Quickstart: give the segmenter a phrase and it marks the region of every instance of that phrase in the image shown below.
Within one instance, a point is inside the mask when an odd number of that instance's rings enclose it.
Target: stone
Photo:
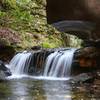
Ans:
[[[74,57],[75,61],[76,61],[81,64],[79,65],[81,66],[83,66],[86,67],[84,66],[89,67],[94,67],[99,68],[100,64],[99,60],[100,62],[100,49],[96,47],[92,46],[89,47],[85,47],[77,50],[75,53]]]
[[[34,46],[30,48],[33,50],[40,50],[41,48],[41,46]]]
[[[5,75],[4,71],[0,70],[0,81],[5,80],[6,75]]]
[[[10,70],[5,66],[4,62],[0,60],[0,71],[4,77],[5,76],[10,76],[11,74]],[[3,75],[3,74],[4,74],[5,75]]]
[[[73,83],[93,83],[95,78],[95,76],[91,73],[83,73],[81,74],[80,74],[71,78],[70,81]]]

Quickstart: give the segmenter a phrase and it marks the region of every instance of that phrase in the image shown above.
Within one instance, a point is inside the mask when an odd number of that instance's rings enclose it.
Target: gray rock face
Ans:
[[[11,74],[10,70],[5,66],[4,62],[0,60],[0,80],[5,79],[6,76],[10,76]]]
[[[65,21],[60,21],[53,24],[53,26],[59,30],[59,31],[64,32],[68,34],[68,33],[74,35],[75,35],[84,40],[90,40],[92,38],[92,34],[91,33],[94,29],[95,28],[95,24],[91,22],[87,21],[77,21],[73,20],[69,21],[70,20],[63,20]]]
[[[73,83],[92,83],[94,80],[96,76],[94,75],[92,74],[94,73],[84,73],[80,74],[76,76],[72,77],[70,81]]]

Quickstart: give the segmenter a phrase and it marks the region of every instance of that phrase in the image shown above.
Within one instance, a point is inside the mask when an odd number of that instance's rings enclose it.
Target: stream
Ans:
[[[15,78],[4,80],[6,81],[1,81],[0,84],[0,100],[100,100],[100,96],[98,92],[93,91],[93,89],[91,92],[90,86],[91,86],[90,84],[80,85],[74,84],[70,84],[68,80],[62,79],[64,80],[53,80],[43,79],[29,78],[25,77],[23,78],[17,78],[13,79]]]
[[[42,66],[41,59],[41,55],[36,56],[35,53],[28,52],[24,52],[16,54],[11,61],[6,67],[8,67],[13,75],[6,77],[6,80],[0,81],[0,100],[100,100],[100,80],[97,80],[97,83],[92,82],[88,83],[78,83],[80,82],[74,83],[70,81],[72,80],[69,80],[71,76],[71,67],[74,54],[74,53],[76,49],[67,49],[69,50],[56,51],[50,54],[49,55],[46,60],[45,63],[45,67],[44,65],[43,70],[41,66],[40,69],[42,69],[42,72],[42,73],[34,75],[34,73],[38,70],[35,70],[39,67],[38,65]],[[31,74],[29,73],[30,71],[31,68]],[[78,79],[76,78],[75,78],[73,79]],[[82,79],[84,79],[83,77]],[[35,63],[36,62],[38,63]]]

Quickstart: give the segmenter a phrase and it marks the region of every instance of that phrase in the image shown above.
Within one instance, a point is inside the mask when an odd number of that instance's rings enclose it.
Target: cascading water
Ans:
[[[20,75],[28,73],[27,71],[29,70],[27,70],[30,64],[32,54],[29,52],[28,53],[24,51],[24,52],[16,54],[10,62],[9,65],[9,67],[12,73],[12,75]]]
[[[76,49],[65,49],[61,50],[57,50],[53,53],[48,54],[46,57],[46,60],[45,58],[44,60],[45,57],[41,57],[44,56],[38,53],[26,52],[25,51],[21,53],[16,54],[13,58],[9,64],[9,67],[12,73],[12,76],[28,75],[30,72],[31,70],[32,72],[31,76],[32,75],[36,75],[35,72],[38,71],[39,67],[38,69],[39,66],[41,71],[42,68],[42,78],[45,77],[55,77],[53,78],[58,77],[69,77],[70,75],[71,70],[71,66],[73,58],[74,53]],[[41,66],[45,65],[44,66],[44,67]],[[45,60],[45,64],[44,62]],[[44,72],[43,70],[44,68]]]
[[[50,76],[55,77],[68,77],[70,75],[71,71],[71,67],[74,53],[76,50],[77,49],[69,49],[67,50],[61,51],[57,51],[49,55],[46,61],[45,69],[44,70],[44,74],[42,75],[47,76],[49,76],[52,77]]]

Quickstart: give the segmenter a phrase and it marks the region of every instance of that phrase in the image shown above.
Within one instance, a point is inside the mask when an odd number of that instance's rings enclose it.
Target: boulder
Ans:
[[[75,76],[70,79],[71,83],[93,83],[95,78],[95,75],[92,73],[84,73],[80,74],[76,76]]]
[[[99,49],[95,47],[91,46],[93,47],[86,47],[79,49],[75,52],[75,56],[74,57],[75,61],[79,63],[81,67],[95,67],[99,68],[99,62],[100,56]]]
[[[5,76],[10,76],[11,74],[10,70],[5,66],[4,62],[0,60],[0,76],[1,76],[5,77],[3,76],[7,77]]]

